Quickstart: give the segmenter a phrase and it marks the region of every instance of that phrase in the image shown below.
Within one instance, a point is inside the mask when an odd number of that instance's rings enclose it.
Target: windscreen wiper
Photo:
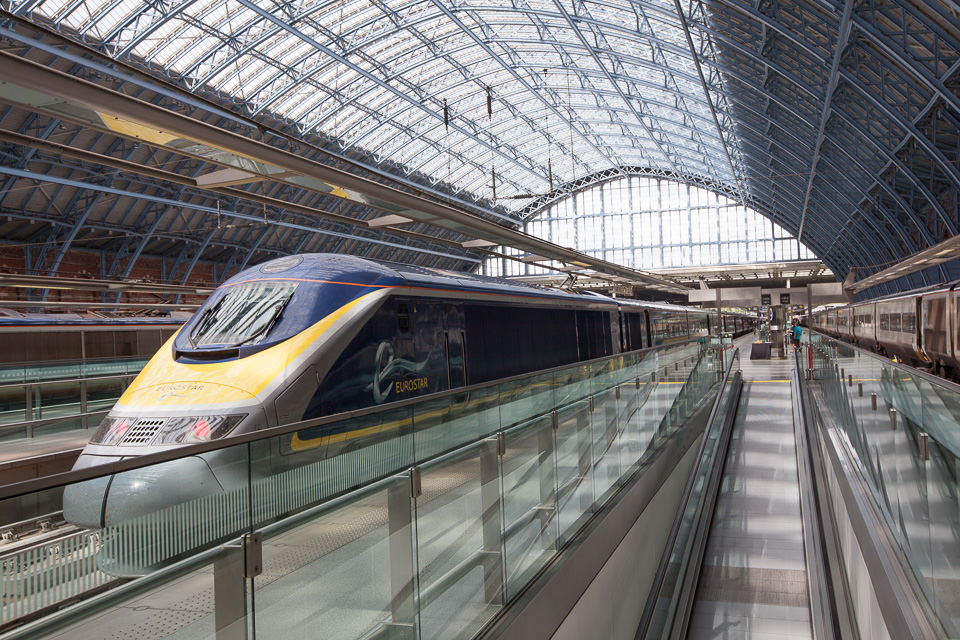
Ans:
[[[197,349],[198,345],[193,337],[210,316],[217,311],[227,296],[224,296],[215,304],[203,312],[186,337],[192,349]]]
[[[274,312],[266,324],[262,328],[241,341],[226,345],[227,348],[238,347],[248,343],[261,336],[267,335],[279,319],[287,305],[293,296],[291,295],[282,302],[276,305]]]
[[[212,312],[212,308],[208,308],[200,317],[191,330],[187,336],[188,341],[192,349],[197,349],[198,346],[194,338],[194,335],[200,326]]]

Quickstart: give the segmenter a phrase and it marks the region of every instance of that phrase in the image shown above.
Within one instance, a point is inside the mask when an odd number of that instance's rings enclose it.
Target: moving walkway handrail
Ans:
[[[228,448],[329,425],[334,423],[387,413],[437,400],[463,395],[527,379],[532,379],[563,371],[611,362],[627,357],[641,356],[641,360],[649,355],[692,345],[697,341],[693,339],[623,353],[495,380],[430,394],[275,427],[204,443],[183,445],[171,450],[144,455],[120,461],[52,475],[0,487],[0,501],[73,483],[111,475],[178,459]]]
[[[850,590],[850,583],[871,591],[870,595],[845,593],[845,601],[852,604],[851,624],[860,626],[878,612],[889,636],[931,639],[948,636],[944,624],[921,584],[921,579],[929,579],[908,555],[890,526],[889,505],[884,506],[884,496],[871,474],[882,469],[881,461],[864,460],[862,453],[853,443],[848,430],[862,428],[856,413],[856,400],[849,380],[832,373],[824,377],[824,391],[837,388],[841,409],[849,411],[849,415],[835,415],[829,402],[824,407],[813,401],[805,402],[805,408],[817,425],[810,432],[811,448],[819,457],[828,479],[818,482],[834,489],[823,503],[831,506],[830,518],[823,521],[834,529],[824,533],[828,551],[845,557],[831,558],[830,569],[839,568],[843,575],[833,581],[837,588]],[[819,333],[828,342],[827,348],[841,347],[850,353],[864,355],[882,366],[898,370],[908,378],[917,378],[960,395],[960,386]],[[883,426],[882,431],[893,436],[905,430],[904,424],[897,430],[895,413],[890,422],[891,427]],[[857,610],[857,604],[876,602],[876,609]],[[802,378],[801,385],[806,393],[812,393],[811,382]],[[924,520],[924,526],[931,526],[931,520]],[[865,414],[873,414],[875,406]],[[886,419],[876,421],[886,425]],[[855,424],[847,424],[852,417]]]
[[[733,418],[742,383],[742,374],[739,368],[734,372],[734,364],[739,362],[739,347],[731,358],[715,400],[692,468],[659,566],[648,596],[636,637],[641,640],[650,637],[651,633],[664,637],[681,638],[685,636],[700,566],[713,513],[713,509],[732,428]],[[693,541],[683,559],[687,561],[687,565],[675,591],[666,605],[666,612],[660,602],[670,567],[678,561],[675,554],[680,543],[681,529],[688,516],[687,512],[704,460],[721,404],[729,384],[733,384],[733,400],[715,441],[719,455],[713,457],[706,486],[712,489],[696,509],[701,514],[695,519]],[[661,627],[655,630],[658,613]],[[678,615],[682,616],[678,627],[675,620]]]
[[[806,418],[806,400],[801,389],[802,368],[799,362],[800,353],[795,351],[791,384],[791,390],[795,399],[792,406],[796,437],[800,506],[803,529],[803,535],[811,625],[813,640],[827,640],[846,637],[850,629],[848,602],[838,587],[837,577],[830,566],[838,566],[836,546],[827,544],[826,531],[834,531],[832,516],[825,501],[826,491],[822,469],[822,459],[813,444],[815,436]]]

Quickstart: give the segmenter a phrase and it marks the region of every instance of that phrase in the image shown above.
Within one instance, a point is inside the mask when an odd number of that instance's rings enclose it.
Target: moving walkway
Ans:
[[[181,502],[174,496],[160,509],[99,530],[78,529],[70,536],[0,555],[0,638],[92,638],[126,636],[183,638],[322,637],[338,638],[593,637],[716,637],[716,630],[785,630],[797,637],[951,637],[955,609],[956,467],[949,426],[915,433],[914,425],[952,419],[953,386],[917,377],[904,368],[813,335],[811,364],[751,363],[739,355],[744,344],[675,344],[441,394],[421,403],[409,402],[284,427],[231,440],[191,446],[186,455],[228,450],[244,480],[236,486]],[[161,454],[0,488],[0,505],[23,499],[55,499],[67,484],[117,482],[126,474],[161,473],[177,460]],[[353,450],[333,440],[302,468],[272,474],[271,456],[283,454],[299,431],[325,429],[334,434],[343,420],[365,423],[384,437]],[[897,515],[867,520],[871,500]],[[888,406],[897,410],[894,441],[876,424],[890,425]],[[909,455],[925,441],[928,459],[922,468]],[[787,535],[785,541],[751,536],[762,528]],[[841,475],[862,465],[854,491]],[[759,603],[731,588],[731,580],[747,585]],[[900,598],[909,610],[890,611],[890,597]],[[752,504],[766,511],[746,517]]]

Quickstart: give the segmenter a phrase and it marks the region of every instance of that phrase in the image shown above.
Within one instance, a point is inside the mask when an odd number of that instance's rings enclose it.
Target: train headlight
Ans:
[[[115,444],[122,439],[137,418],[127,418],[106,416],[101,422],[97,430],[89,442],[107,445]]]
[[[225,436],[237,426],[246,416],[242,415],[234,415],[230,416],[191,416],[170,418],[154,443],[159,445],[180,444],[204,442],[221,438]]]

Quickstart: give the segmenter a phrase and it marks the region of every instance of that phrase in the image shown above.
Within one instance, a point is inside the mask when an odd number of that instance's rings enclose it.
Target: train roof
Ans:
[[[904,292],[899,292],[879,297],[866,300],[852,302],[845,305],[831,307],[814,313],[821,313],[827,311],[835,311],[883,302],[896,301],[896,300],[934,293],[950,291],[957,289],[960,284],[960,280],[955,280],[949,282],[934,284]]]
[[[192,314],[188,312],[172,312],[168,315],[158,316],[100,317],[83,316],[79,314],[69,313],[24,313],[6,308],[0,308],[0,326],[109,326],[129,326],[162,325],[178,326],[184,323]]]
[[[347,285],[369,288],[406,287],[488,293],[584,302],[585,296],[512,281],[505,279],[419,266],[377,261],[341,254],[299,254],[271,260],[246,270],[229,279],[222,286],[229,286],[256,279],[288,279]],[[593,303],[608,303],[612,306],[616,306],[616,301],[601,296],[588,300]]]
[[[666,311],[680,311],[702,313],[703,310],[690,307],[681,306],[668,303],[632,300],[617,300],[624,306],[643,308]]]

